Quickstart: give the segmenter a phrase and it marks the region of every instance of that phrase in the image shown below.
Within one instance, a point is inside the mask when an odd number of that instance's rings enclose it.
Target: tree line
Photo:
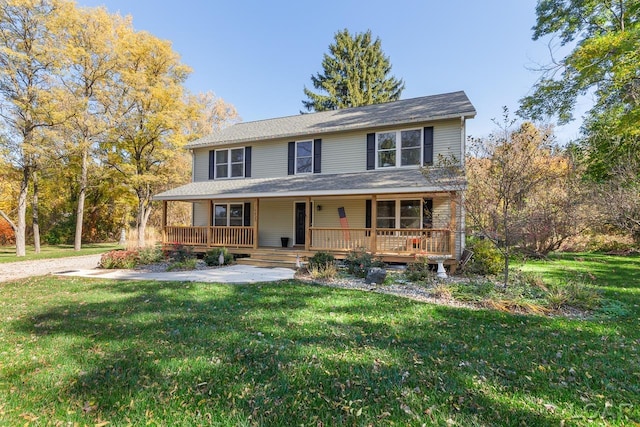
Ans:
[[[41,214],[46,218],[49,239],[74,237],[78,249],[84,237],[100,240],[130,221],[135,222],[141,244],[152,210],[152,194],[188,180],[189,160],[178,147],[238,118],[233,107],[210,94],[189,94],[183,84],[190,71],[166,42],[132,28],[131,20],[98,8],[78,8],[70,0],[0,0],[0,115],[4,124],[0,147],[2,158],[0,214],[10,223],[16,235],[17,254],[24,254],[27,205],[31,207],[34,242],[38,245]],[[504,255],[506,284],[510,251],[516,247],[531,255],[543,255],[560,247],[568,238],[587,230],[623,232],[640,244],[640,14],[640,0],[608,2],[601,0],[538,0],[533,39],[551,37],[572,50],[543,69],[531,93],[521,99],[518,115],[523,121],[515,122],[506,111],[495,133],[469,141],[464,171],[467,179],[466,197],[459,202],[466,208],[468,231],[490,239]],[[303,105],[309,112],[373,104],[400,99],[405,82],[390,75],[392,63],[370,31],[352,34],[347,29],[337,32],[321,63],[322,71],[310,77],[315,93],[305,87]],[[557,145],[549,121],[570,122],[577,100],[585,94],[592,94],[595,101],[582,126],[581,137],[565,146]],[[463,159],[441,159],[440,166],[459,175]]]
[[[134,219],[139,245],[144,245],[145,229],[152,212],[152,197],[156,192],[189,180],[189,159],[180,148],[188,141],[199,137],[237,118],[235,108],[211,94],[189,94],[184,85],[190,71],[168,42],[133,28],[131,18],[109,13],[103,8],[80,8],[71,0],[0,0],[0,117],[2,121],[0,144],[2,176],[0,180],[0,214],[10,225],[15,235],[16,255],[25,256],[28,206],[31,216],[32,232],[36,253],[40,244],[40,222],[45,219],[48,242],[72,240],[78,251],[84,239],[103,241]]]

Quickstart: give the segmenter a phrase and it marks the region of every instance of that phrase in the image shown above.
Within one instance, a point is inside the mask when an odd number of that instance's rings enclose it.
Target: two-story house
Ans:
[[[296,253],[307,256],[317,251],[331,251],[339,257],[351,250],[363,249],[390,261],[408,261],[418,254],[447,254],[452,256],[452,262],[460,256],[464,244],[463,215],[455,193],[461,190],[464,177],[454,183],[422,172],[423,167],[433,165],[440,155],[464,162],[466,120],[475,117],[476,111],[463,91],[366,106],[236,124],[188,144],[193,156],[193,182],[156,195],[155,199],[163,201],[163,244],[171,244],[177,242],[192,246],[197,252],[224,245],[232,252],[257,257],[264,248],[295,249]],[[193,204],[192,224],[188,226],[170,226],[167,222],[167,202],[186,201]]]

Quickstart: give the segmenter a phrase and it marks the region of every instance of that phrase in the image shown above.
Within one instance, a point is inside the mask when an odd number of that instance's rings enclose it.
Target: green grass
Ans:
[[[0,425],[96,424],[125,425],[452,425],[597,425],[633,425],[640,422],[640,351],[638,258],[596,257],[576,262],[570,256],[546,263],[534,263],[530,268],[560,280],[566,274],[593,274],[594,285],[627,304],[628,314],[614,318],[596,317],[585,320],[514,315],[490,310],[470,310],[425,304],[386,295],[306,285],[296,282],[239,286],[194,283],[126,282],[47,277],[0,284]],[[594,271],[605,262],[622,278],[609,280],[606,268]]]
[[[85,255],[97,254],[120,248],[123,248],[115,243],[96,243],[92,244],[83,244],[81,250],[77,252],[73,250],[73,245],[42,245],[40,254],[35,254],[33,246],[27,246],[26,257],[16,257],[15,252],[15,246],[0,246],[0,263],[43,259],[60,258]]]

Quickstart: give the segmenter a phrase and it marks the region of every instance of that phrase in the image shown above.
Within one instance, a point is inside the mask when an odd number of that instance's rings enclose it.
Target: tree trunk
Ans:
[[[509,275],[509,240],[510,236],[508,231],[509,221],[510,220],[509,216],[508,205],[505,200],[503,203],[503,224],[504,232],[503,230],[504,240],[504,247],[503,251],[504,261],[504,283],[503,285],[506,290],[508,285]]]
[[[39,254],[41,250],[40,245],[39,217],[39,193],[38,172],[34,169],[33,176],[33,187],[32,210],[32,223],[33,232],[34,244],[34,250],[36,254]]]
[[[28,190],[28,185],[30,170],[28,166],[24,166],[23,173],[18,200],[18,212],[17,223],[15,231],[16,249],[16,257],[22,257],[26,255],[26,210]]]
[[[146,226],[152,210],[152,196],[151,189],[147,187],[146,189],[138,191],[139,197],[138,210],[136,218],[138,235],[137,240],[138,240],[137,245],[140,249],[146,246],[145,238]]]
[[[74,251],[78,251],[81,249],[82,243],[83,220],[85,199],[88,177],[88,148],[83,146],[82,155],[82,159],[80,183],[76,216],[76,224],[74,244]]]

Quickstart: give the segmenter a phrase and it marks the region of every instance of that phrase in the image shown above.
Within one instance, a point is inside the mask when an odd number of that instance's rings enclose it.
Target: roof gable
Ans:
[[[187,144],[186,148],[193,148],[224,144],[310,135],[314,135],[361,129],[366,129],[399,124],[406,124],[451,118],[463,116],[470,118],[475,116],[476,111],[464,92],[460,91],[449,93],[422,97],[360,107],[314,113],[250,122],[241,122]]]

